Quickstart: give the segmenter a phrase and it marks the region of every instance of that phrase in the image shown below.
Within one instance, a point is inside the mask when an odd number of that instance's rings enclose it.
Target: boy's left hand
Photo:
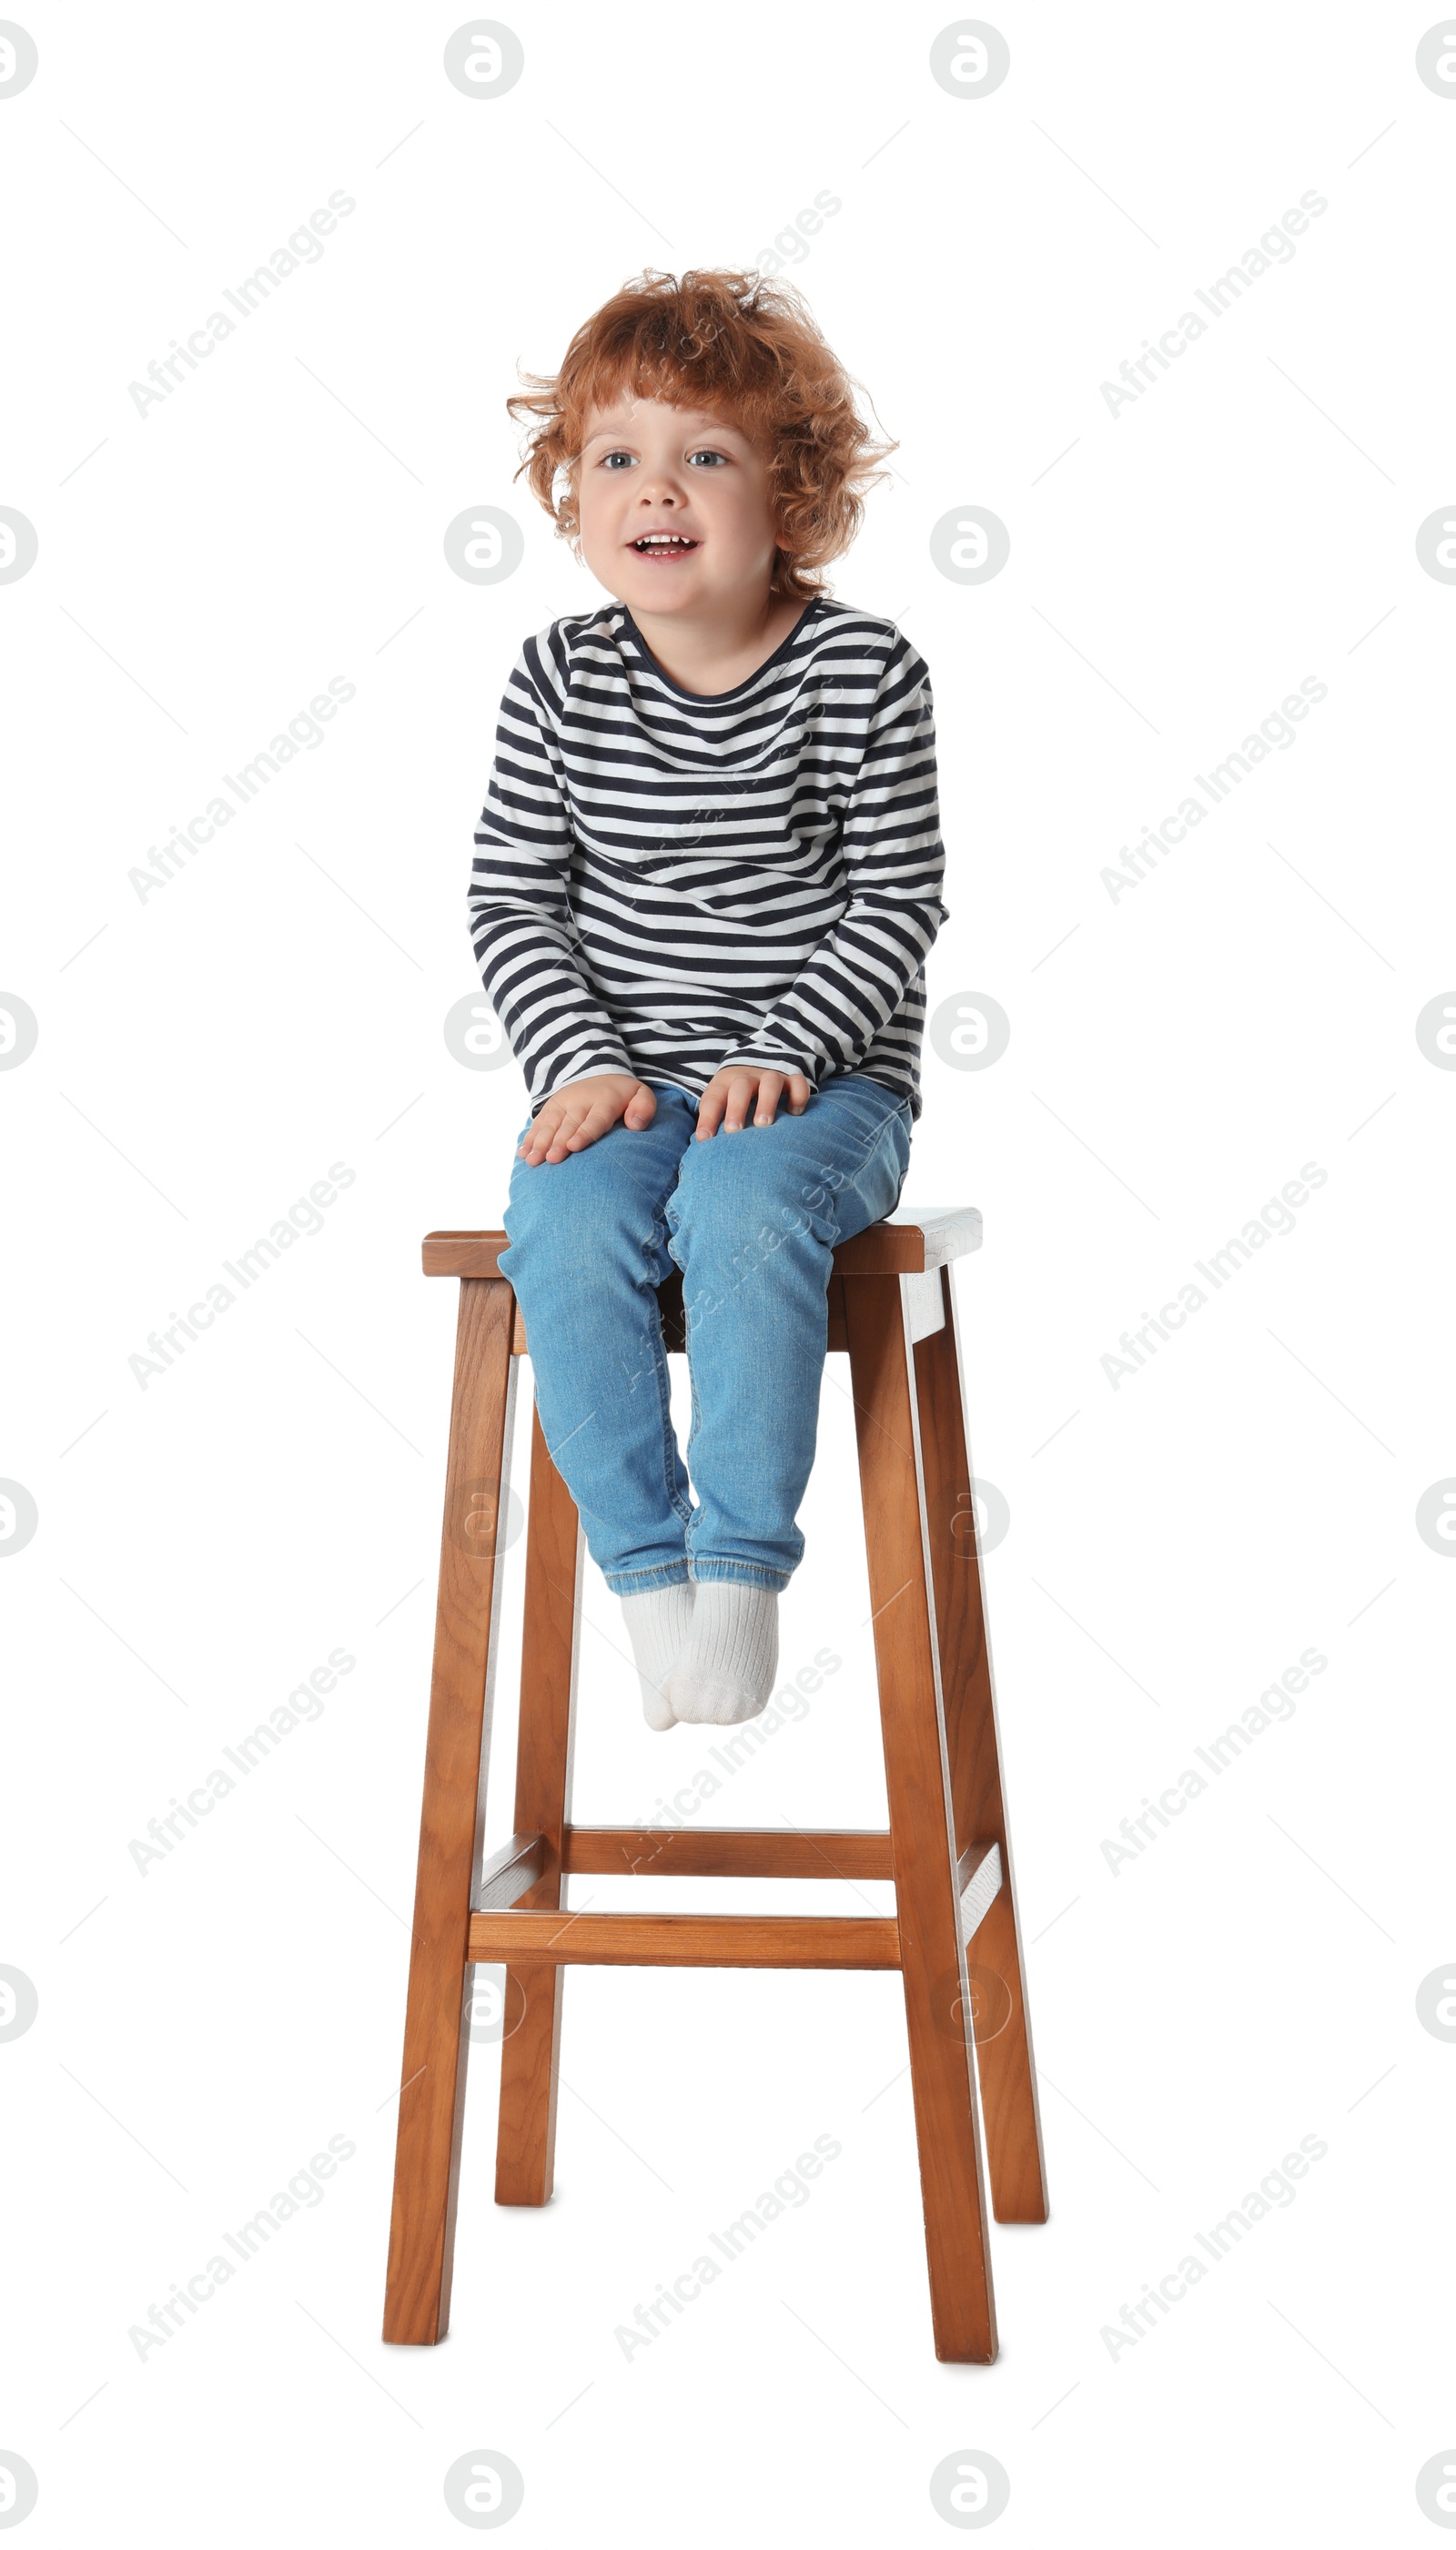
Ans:
[[[800,1115],[807,1109],[812,1093],[808,1080],[800,1073],[783,1073],[753,1065],[734,1065],[715,1073],[699,1103],[696,1140],[710,1138],[722,1125],[725,1130],[742,1129],[750,1118],[755,1127],[773,1124],[782,1097],[787,1093],[789,1114]]]

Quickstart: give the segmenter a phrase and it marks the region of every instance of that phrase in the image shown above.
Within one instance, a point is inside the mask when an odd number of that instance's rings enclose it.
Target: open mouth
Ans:
[[[647,534],[629,543],[637,555],[665,559],[681,558],[693,552],[700,543],[685,535],[671,534]]]

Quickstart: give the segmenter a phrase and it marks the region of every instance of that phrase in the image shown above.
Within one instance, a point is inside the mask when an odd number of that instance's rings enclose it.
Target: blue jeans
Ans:
[[[731,1581],[781,1590],[802,1557],[805,1542],[795,1520],[813,1463],[826,1335],[826,1292],[834,1245],[894,1212],[909,1164],[910,1101],[864,1074],[839,1074],[813,1095],[805,1113],[696,1141],[696,1100],[674,1085],[653,1081],[658,1110],[649,1128],[633,1131],[619,1124],[596,1143],[558,1163],[515,1161],[505,1221],[509,1243],[498,1260],[524,1311],[544,1441],[579,1511],[589,1550],[616,1594],[639,1594],[687,1581]],[[685,1467],[671,1422],[668,1371],[655,1293],[677,1267],[682,1272],[693,1413]]]

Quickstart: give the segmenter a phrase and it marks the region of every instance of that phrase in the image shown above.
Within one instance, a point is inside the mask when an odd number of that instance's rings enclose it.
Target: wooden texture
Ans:
[[[978,1839],[965,1847],[958,1854],[956,1872],[957,1893],[963,1897],[976,1880],[990,1854],[996,1846],[992,1841]]]
[[[566,1866],[570,1873],[706,1877],[841,1878],[855,1881],[890,1880],[893,1874],[888,1830],[794,1830],[784,1827],[635,1829],[571,1825],[566,1836]]]
[[[1003,1884],[1003,1868],[1000,1845],[991,1842],[976,1844],[961,1854],[957,1874],[962,1937],[969,1951],[970,1943]]]
[[[1047,2218],[1045,2171],[1012,1860],[1005,1808],[993,1674],[962,1402],[961,1371],[952,1278],[945,1271],[945,1324],[916,1346],[914,1359],[955,1831],[959,1845],[995,1840],[1001,1848],[1003,1883],[976,1931],[973,1962],[998,1977],[1011,1998],[1010,2017],[995,2034],[981,2039],[977,2051],[994,2211],[999,2221],[1039,2222]]]
[[[494,1852],[483,1866],[474,1890],[473,1903],[474,1910],[503,1910],[513,1908],[541,1876],[545,1857],[544,1837],[540,1834],[516,1834]]]
[[[518,1829],[540,1833],[543,1859],[539,1880],[521,1900],[522,1912],[547,1912],[562,1903],[564,1833],[569,1816],[583,1548],[576,1509],[548,1453],[537,1414],[534,1411],[515,1818]],[[544,2206],[552,2193],[563,1982],[561,1968],[513,1965],[508,1957],[495,2197],[500,2205]]]
[[[583,1550],[577,1515],[534,1416],[515,1833],[481,1860],[493,1658],[501,1582],[494,1535],[504,1504],[516,1362],[527,1346],[519,1308],[496,1268],[503,1232],[436,1232],[425,1241],[425,1270],[461,1281],[384,2335],[392,2343],[432,2344],[446,2333],[463,2108],[470,1963],[501,1961],[508,1968],[496,2191],[498,2202],[542,2206],[551,2195],[563,1971],[566,1964],[901,1970],[905,1995],[936,2355],[947,2361],[990,2362],[997,2354],[976,2067],[998,2217],[1031,2222],[1046,2218],[1044,2178],[964,1419],[950,1260],[980,1242],[979,1215],[925,1213],[875,1226],[837,1251],[827,1299],[829,1344],[850,1354],[890,1814],[889,1831],[572,1826],[570,1801]],[[894,1880],[895,1917],[571,1912],[562,1898],[568,1873]],[[681,1346],[680,1287],[659,1292],[665,1343]],[[961,2013],[976,2010],[979,2045]]]
[[[961,1929],[955,1833],[942,1709],[932,1584],[928,1568],[907,1312],[899,1285],[846,1276],[845,1296],[904,1984],[935,2349],[942,2361],[990,2362],[997,2343],[972,2048],[965,2031],[947,2024],[947,2006],[971,2007]]]
[[[447,2332],[466,2058],[467,1937],[472,1882],[479,1859],[483,1746],[488,1749],[489,1662],[501,1572],[496,1558],[496,1519],[505,1506],[515,1368],[511,1358],[512,1295],[503,1279],[461,1282],[412,1946],[400,2098],[384,2330],[386,2343],[434,2344]]]
[[[894,1969],[901,1961],[894,1917],[607,1912],[521,1910],[475,1914],[469,1924],[469,1956],[476,1961],[509,1960],[521,1968],[572,1964]]]
[[[925,1209],[869,1226],[835,1250],[835,1269],[843,1275],[918,1273],[941,1266],[981,1245],[982,1220],[977,1208]],[[442,1231],[428,1233],[423,1243],[423,1264],[426,1275],[482,1278],[496,1276],[498,1255],[507,1245],[505,1231]]]

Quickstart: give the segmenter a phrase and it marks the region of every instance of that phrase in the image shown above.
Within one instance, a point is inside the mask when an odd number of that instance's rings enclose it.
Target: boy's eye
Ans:
[[[630,467],[634,464],[635,454],[620,448],[604,454],[599,465],[608,472],[616,474],[618,462]],[[688,457],[690,464],[704,461],[714,467],[728,465],[728,455],[710,447],[704,447],[690,453]]]

